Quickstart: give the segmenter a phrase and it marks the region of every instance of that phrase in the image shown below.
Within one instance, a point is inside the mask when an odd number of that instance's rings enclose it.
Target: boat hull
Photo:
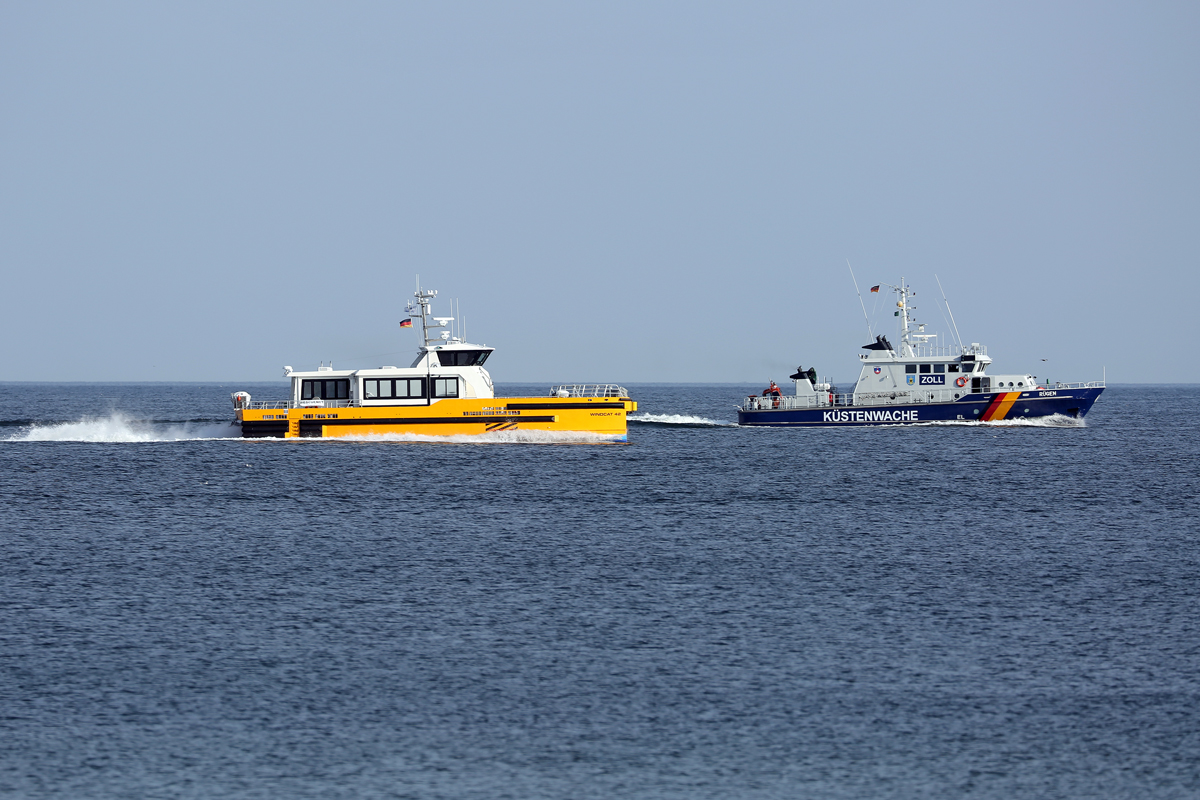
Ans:
[[[547,431],[596,434],[617,441],[625,441],[627,434],[627,414],[636,410],[638,404],[628,398],[608,397],[526,397],[522,398],[440,399],[428,405],[313,407],[269,409],[238,409],[237,416],[244,438],[331,438],[335,437],[410,434],[433,436],[479,435],[512,431]]]
[[[1104,388],[1085,388],[1079,389],[967,394],[956,401],[854,406],[823,406],[808,408],[779,408],[756,410],[739,409],[738,424],[746,426],[808,427],[918,424],[933,422],[995,422],[1046,417],[1057,415],[1080,418],[1086,415]]]

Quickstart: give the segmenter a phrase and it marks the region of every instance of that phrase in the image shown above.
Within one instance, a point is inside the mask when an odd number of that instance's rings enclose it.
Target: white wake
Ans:
[[[96,443],[161,442],[212,439],[240,438],[240,429],[227,423],[160,423],[132,420],[119,412],[105,417],[85,417],[77,421],[45,424],[35,424],[18,430],[5,439],[12,442],[87,442]]]
[[[736,423],[723,420],[717,420],[693,415],[637,413],[627,417],[627,421],[648,424],[655,424],[669,426],[696,427],[737,427]]]
[[[1076,417],[1060,414],[1054,414],[1049,416],[1029,418],[1017,418],[1000,421],[979,423],[984,425],[997,426],[1024,427],[1086,427],[1085,417]]]
[[[586,444],[623,442],[627,438],[621,434],[599,434],[587,432],[522,430],[500,431],[476,435],[370,434],[323,438],[261,439],[242,440],[240,428],[228,423],[167,423],[133,420],[120,412],[103,417],[87,417],[71,422],[35,424],[17,429],[0,441],[17,442],[64,442],[119,443],[160,442],[236,439],[242,441],[292,443],[333,442],[414,442],[468,444]]]
[[[433,435],[409,433],[360,434],[325,438],[299,439],[288,440],[299,442],[401,442],[469,444],[606,444],[626,441],[626,436],[619,434],[601,434],[586,432],[529,430],[511,430],[474,434]]]
[[[914,423],[915,426],[965,426],[988,427],[1032,427],[1073,428],[1086,427],[1086,420],[1082,417],[1076,417],[1060,414],[1054,414],[1049,416],[1011,419],[1000,421],[957,420],[933,421]]]

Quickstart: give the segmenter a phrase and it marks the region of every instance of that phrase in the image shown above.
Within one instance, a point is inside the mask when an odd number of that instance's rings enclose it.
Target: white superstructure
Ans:
[[[410,325],[420,322],[423,343],[418,349],[416,358],[409,367],[383,366],[368,369],[338,370],[323,365],[314,371],[297,371],[284,366],[285,374],[291,381],[291,402],[293,406],[310,407],[427,405],[440,399],[451,398],[488,399],[494,397],[494,384],[484,364],[495,348],[471,343],[451,332],[454,316],[433,317],[432,302],[437,295],[436,290],[424,290],[419,287],[406,307]]]
[[[1023,391],[1037,387],[1036,377],[1028,374],[987,376],[986,371],[992,360],[980,343],[940,345],[936,341],[938,335],[925,332],[926,325],[913,319],[910,312],[917,310],[912,300],[915,294],[902,278],[899,287],[884,283],[897,297],[895,315],[899,318],[900,342],[898,351],[884,336],[877,336],[875,342],[862,348],[868,352],[859,355],[862,367],[853,391],[853,405],[881,405],[917,402],[950,402],[970,393],[985,393],[1004,390]]]

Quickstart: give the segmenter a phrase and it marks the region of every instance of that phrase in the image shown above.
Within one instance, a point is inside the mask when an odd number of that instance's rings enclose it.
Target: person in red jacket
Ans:
[[[782,391],[772,379],[769,386],[762,394],[763,397],[772,397],[772,404],[775,407],[779,407],[782,395]]]

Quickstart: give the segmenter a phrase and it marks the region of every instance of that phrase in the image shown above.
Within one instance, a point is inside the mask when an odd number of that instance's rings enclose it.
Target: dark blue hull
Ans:
[[[1006,420],[1029,419],[1059,415],[1081,418],[1087,413],[1103,391],[1103,387],[1037,390],[1023,392],[1008,392],[968,394],[956,401],[866,406],[832,406],[798,409],[739,410],[738,421],[741,426],[828,426],[916,424],[930,422],[997,422]]]

